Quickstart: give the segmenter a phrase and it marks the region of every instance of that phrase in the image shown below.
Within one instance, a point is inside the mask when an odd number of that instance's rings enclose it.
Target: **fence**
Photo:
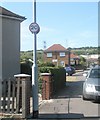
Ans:
[[[0,113],[4,113],[6,114],[8,113],[11,114],[9,113],[13,114],[11,113],[16,114],[21,114],[22,112],[22,118],[26,118],[29,114],[30,116],[30,95],[31,97],[30,93],[32,92],[30,92],[32,87],[31,86],[30,76],[28,75],[21,75],[23,74],[15,76],[15,78],[6,79],[4,80],[0,80],[0,87],[2,87],[0,94]]]

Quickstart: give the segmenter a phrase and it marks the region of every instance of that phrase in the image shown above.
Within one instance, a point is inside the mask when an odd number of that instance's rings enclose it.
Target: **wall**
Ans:
[[[2,18],[0,16],[0,79],[2,79]]]
[[[0,84],[1,82],[2,80],[2,19],[0,17]],[[1,83],[0,85],[0,96],[2,96],[2,85]]]
[[[19,64],[20,60],[20,21],[19,21],[12,19],[3,18],[2,23],[2,27],[3,25],[2,30],[2,77],[3,79],[6,78],[13,76],[15,74],[21,73],[20,72],[20,62]]]

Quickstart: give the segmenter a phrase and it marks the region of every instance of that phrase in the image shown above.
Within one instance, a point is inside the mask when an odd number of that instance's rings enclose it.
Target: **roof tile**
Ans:
[[[53,45],[44,51],[46,52],[59,51],[67,51],[67,49],[66,48],[59,44],[55,44]]]

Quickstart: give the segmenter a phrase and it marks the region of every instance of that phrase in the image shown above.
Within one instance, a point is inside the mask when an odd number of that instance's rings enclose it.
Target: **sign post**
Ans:
[[[37,49],[37,45],[36,40],[37,42],[36,38],[36,34],[39,33],[40,29],[39,25],[36,23],[36,0],[34,0],[33,4],[34,3],[33,5],[34,9],[34,17],[33,15],[34,19],[34,22],[30,24],[29,29],[32,33],[33,35],[34,33],[34,39],[33,44],[34,42],[33,47],[33,57],[34,63],[32,67],[32,89],[33,103],[33,118],[38,118],[38,74],[37,59],[37,52],[36,54]]]

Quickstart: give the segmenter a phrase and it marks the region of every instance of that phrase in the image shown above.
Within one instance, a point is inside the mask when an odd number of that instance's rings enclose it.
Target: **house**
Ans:
[[[25,17],[18,15],[0,6],[0,79],[4,79],[10,77],[11,77],[15,74],[21,73],[20,72],[20,23],[26,19]]]
[[[78,65],[80,60],[79,56],[75,54],[72,52],[71,51],[70,58],[70,64],[73,65]]]
[[[80,55],[85,58],[88,64],[98,64],[100,55],[98,54],[93,54],[89,55]]]
[[[67,63],[68,65],[68,50],[61,45],[59,44],[55,44],[53,45],[47,49],[45,50],[44,51],[44,60],[47,62],[51,62],[58,66],[58,65],[65,66]]]

